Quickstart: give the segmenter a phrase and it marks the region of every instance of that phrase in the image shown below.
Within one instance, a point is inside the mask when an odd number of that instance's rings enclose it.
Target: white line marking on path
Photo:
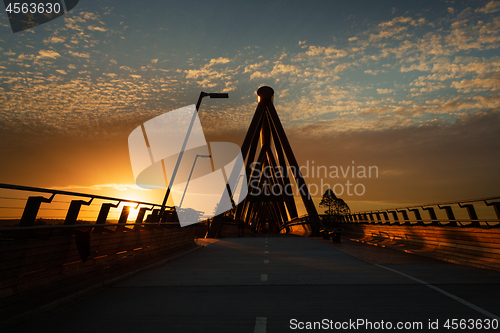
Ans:
[[[268,274],[261,274],[261,281],[264,282],[268,280]]]
[[[264,260],[264,264],[269,264],[269,260]]]
[[[381,265],[375,264],[375,266],[383,268],[403,276],[422,284],[438,292],[455,300],[464,305],[481,313],[486,316],[491,317],[489,318],[500,320],[500,317],[488,311],[469,302],[444,290],[437,287],[427,282],[398,271],[394,269],[387,267]]]
[[[267,319],[267,317],[256,317],[254,332],[255,333],[266,333]]]

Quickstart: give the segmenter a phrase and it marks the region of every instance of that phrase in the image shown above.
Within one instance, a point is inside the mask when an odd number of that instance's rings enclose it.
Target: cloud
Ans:
[[[380,23],[379,26],[382,27],[391,27],[400,24],[409,24],[413,26],[417,26],[417,25],[425,23],[425,19],[422,18],[417,21],[413,19],[410,17],[405,17],[401,16],[399,17],[393,18],[392,20]]]
[[[368,69],[370,70],[365,70],[364,73],[374,75],[374,76],[380,73],[386,72],[383,70],[374,70]]]
[[[473,49],[480,50],[493,48],[497,48],[500,41],[500,17],[494,17],[491,22],[486,22],[481,19],[475,22],[467,19],[459,20],[451,24],[451,32],[444,38],[449,47],[455,48],[457,50],[469,50]]]
[[[347,51],[330,46],[331,47],[315,46],[309,46],[309,50],[305,52],[305,55],[310,56],[322,56],[326,58],[326,59],[331,58],[339,58],[347,56]]]
[[[476,10],[478,12],[486,13],[487,14],[496,12],[500,10],[500,1],[491,1],[483,7]]]
[[[3,109],[21,107],[14,101],[22,96],[30,96],[33,101],[29,106],[39,110],[50,105],[55,106],[46,116],[51,125],[59,120],[72,129],[71,110],[103,110],[102,114],[114,120],[127,117],[125,111],[111,115],[116,110],[126,110],[134,115],[145,114],[152,106],[156,107],[169,93],[169,106],[184,100],[176,94],[202,87],[226,92],[238,90],[241,95],[241,103],[252,110],[253,104],[246,104],[253,92],[249,86],[265,84],[271,85],[279,92],[287,91],[286,97],[276,99],[280,104],[280,115],[287,126],[303,126],[319,121],[335,119],[343,127],[331,127],[336,129],[347,128],[356,130],[421,124],[437,114],[452,122],[459,112],[476,112],[497,103],[492,96],[498,89],[498,80],[494,75],[500,68],[500,59],[493,60],[500,36],[500,20],[495,19],[494,5],[483,10],[463,12],[452,18],[447,15],[433,22],[425,21],[421,16],[400,15],[389,20],[374,23],[374,27],[345,37],[336,36],[335,43],[318,43],[311,45],[304,40],[289,48],[278,48],[264,51],[255,47],[245,47],[231,56],[223,52],[205,60],[193,56],[186,66],[172,69],[153,54],[136,63],[118,63],[114,54],[96,53],[101,50],[94,43],[99,43],[100,27],[113,34],[112,26],[104,24],[96,14],[82,13],[65,22],[74,28],[63,27],[56,35],[45,39],[47,52],[56,52],[41,58],[51,60],[60,57],[72,62],[72,67],[56,67],[48,60],[44,69],[35,64],[43,74],[30,78],[31,87],[17,87],[3,95],[7,103]],[[248,119],[217,110],[217,119],[233,128],[244,128]],[[56,104],[37,96],[47,96],[62,87],[76,93]],[[30,65],[30,52],[21,52],[16,48],[11,51],[17,69],[21,63]],[[21,75],[12,71],[0,78],[10,86],[19,85]],[[459,101],[450,95],[446,101],[442,96],[457,88],[462,95]],[[236,105],[232,110],[248,115],[252,112]],[[371,115],[369,119],[355,120],[360,114]],[[166,76],[166,80],[160,81],[154,70]],[[79,32],[69,31],[76,27],[88,27]],[[88,117],[103,118],[93,111]],[[11,68],[9,61],[1,61],[6,68]],[[426,104],[437,99],[442,104]],[[463,52],[474,48],[478,53]],[[381,100],[384,95],[394,99]],[[481,99],[473,92],[481,92]],[[54,74],[72,74],[65,76]]]
[[[256,71],[256,70],[268,65],[269,64],[269,60],[265,60],[265,61],[252,64],[246,65],[244,69],[243,73],[252,72]]]
[[[233,77],[237,72],[239,70],[231,68],[235,66],[229,58],[220,57],[211,59],[210,61],[198,69],[191,69],[184,71],[186,79],[195,79],[198,85],[207,88],[213,88],[217,86],[224,86],[225,92],[235,90],[237,81],[233,81]]]
[[[76,52],[69,50],[68,53],[73,56],[81,58],[90,58],[90,57],[89,53],[84,53]]]
[[[228,58],[220,57],[216,59],[211,59],[209,63],[210,66],[218,64],[225,64],[230,62],[230,59]]]
[[[394,90],[392,89],[377,89],[377,93],[380,94],[388,94],[394,92]]]
[[[119,68],[123,70],[131,72],[135,72],[136,71],[132,68],[128,66],[120,66]],[[114,64],[117,64],[115,63],[117,62],[112,59],[110,62]]]
[[[104,32],[108,30],[109,29],[107,29],[103,27],[99,27],[91,25],[90,25],[86,28],[92,31],[99,31]]]
[[[253,73],[252,74],[250,78],[250,79],[263,78],[277,77],[281,75],[300,75],[301,70],[297,66],[293,65],[284,64],[280,62],[276,62],[273,67],[271,71],[265,72],[264,73],[257,71]]]
[[[407,72],[415,70],[422,71],[429,71],[430,69],[427,63],[422,63],[418,64],[413,64],[409,67],[402,66],[400,69],[401,72]]]
[[[384,38],[389,38],[397,36],[408,29],[407,27],[392,27],[392,28],[380,31],[378,34],[371,34],[369,40],[372,41],[378,41]],[[399,36],[399,38],[403,38],[403,36]]]
[[[52,43],[61,43],[65,41],[65,37],[59,36],[51,36],[51,37],[44,39],[44,41],[43,42],[47,44]]]
[[[467,80],[463,80],[451,83],[451,87],[452,87],[465,92],[476,91],[480,91],[489,90],[496,91],[500,90],[500,77],[493,77],[491,78],[478,78]]]
[[[34,60],[35,58],[36,57],[32,54],[20,54],[17,58],[17,60],[21,61],[28,60]]]
[[[61,56],[60,55],[58,52],[51,50],[40,50],[39,52],[39,56],[36,58],[46,58],[55,59]]]
[[[417,27],[426,23],[425,18],[420,18],[417,20],[412,19],[414,18],[401,16],[392,19],[392,20],[380,23],[378,26],[380,31],[376,34],[370,34],[369,40],[373,42],[375,41],[379,41],[383,39],[393,37],[397,39],[401,39],[404,38],[403,32],[407,31],[409,26]]]
[[[9,56],[13,56],[17,53],[13,52],[10,48],[9,51],[4,52],[3,51],[4,55]]]
[[[370,108],[366,108],[361,110],[360,113],[363,115],[381,114],[385,114],[390,112],[391,110],[390,108],[384,107],[379,107],[375,108],[371,107]]]
[[[83,18],[83,19],[88,20],[97,20],[99,19],[99,15],[98,15],[94,13],[86,12],[82,12],[81,14]]]
[[[376,126],[406,126],[423,123],[435,114],[439,114],[451,121],[461,112],[475,112],[486,106],[473,99],[469,94],[475,91],[496,91],[496,79],[492,76],[499,68],[500,59],[494,61],[490,54],[478,54],[476,58],[465,59],[463,51],[473,48],[479,51],[498,48],[500,44],[500,19],[485,16],[485,12],[465,9],[454,18],[445,17],[430,23],[424,17],[403,15],[378,24],[375,29],[371,29],[344,40],[336,39],[336,45],[306,45],[306,41],[300,41],[296,48],[256,57],[242,54],[234,58],[220,57],[207,60],[205,64],[184,71],[187,78],[196,80],[199,85],[224,89],[237,85],[241,90],[241,75],[246,74],[246,80],[271,85],[279,90],[287,89],[287,102],[282,111],[285,123],[298,126],[320,120],[326,115],[331,118],[339,116],[342,112],[353,115],[362,113],[372,115],[373,119],[361,123],[349,121],[349,125],[367,129]],[[375,76],[381,73],[388,73],[387,77],[395,76],[400,78],[394,88],[388,89],[380,83],[370,83],[372,79],[359,80],[358,72]],[[455,101],[452,96],[438,105],[426,104],[427,100],[435,100],[439,91],[452,88],[459,89],[465,95]],[[369,105],[374,91],[377,95],[390,94],[395,100],[381,102],[379,106]],[[391,123],[389,118],[381,119],[386,115],[407,117],[408,121],[401,119]],[[342,87],[342,94],[328,92],[330,87]],[[353,109],[346,108],[348,98],[353,104]],[[419,71],[429,74],[415,78]]]
[[[85,21],[84,19],[78,16],[70,17],[66,16],[64,19],[66,23],[66,27],[70,29],[82,32],[83,30],[83,28],[77,23],[84,23]]]

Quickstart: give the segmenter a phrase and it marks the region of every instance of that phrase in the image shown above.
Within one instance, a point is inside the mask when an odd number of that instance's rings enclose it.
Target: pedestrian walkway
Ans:
[[[166,265],[145,271],[107,289],[98,294],[68,308],[46,317],[43,321],[26,328],[21,332],[86,332],[98,333],[103,332],[183,332],[287,332],[309,327],[324,328],[346,328],[356,322],[358,331],[381,331],[380,325],[413,325],[412,331],[429,332],[428,326],[437,323],[440,331],[450,331],[443,327],[447,319],[466,319],[497,320],[500,313],[500,273],[462,266],[352,242],[332,244],[323,240],[284,235],[276,237],[227,238],[215,242],[205,241],[205,247]]]

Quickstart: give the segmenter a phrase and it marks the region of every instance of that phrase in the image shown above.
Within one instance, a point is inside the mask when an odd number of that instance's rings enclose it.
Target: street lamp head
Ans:
[[[228,93],[210,93],[207,95],[211,97],[209,98],[228,98]]]
[[[202,98],[209,96],[211,98],[228,98],[228,93],[211,93],[201,92],[197,103],[196,106],[196,110],[199,110],[200,105],[202,100]]]
[[[228,98],[228,93],[211,93],[201,92],[200,95],[200,97],[220,98]]]

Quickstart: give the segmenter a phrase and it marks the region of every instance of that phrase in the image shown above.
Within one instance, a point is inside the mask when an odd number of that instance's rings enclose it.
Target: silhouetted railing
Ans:
[[[39,290],[60,284],[69,288],[74,284],[85,285],[122,274],[173,255],[196,247],[194,240],[196,226],[180,227],[175,210],[171,206],[162,214],[160,214],[161,205],[142,201],[51,189],[5,184],[0,184],[0,203],[8,203],[0,206],[3,211],[0,229],[0,299],[23,293]],[[57,211],[59,215],[56,219],[39,218],[42,213]],[[6,219],[5,210],[14,212],[16,216]],[[25,195],[11,195],[11,191],[21,192]],[[58,202],[53,198],[57,197],[67,197]],[[91,206],[82,214],[84,206]],[[50,194],[45,196],[39,194]]]
[[[116,231],[123,231],[125,226],[134,226],[135,230],[145,227],[160,226],[164,224],[177,224],[175,211],[169,206],[163,216],[160,216],[160,204],[151,203],[128,199],[51,189],[7,184],[0,184],[0,189],[20,191],[31,193],[45,193],[52,194],[48,197],[31,195],[27,198],[5,197],[1,197],[0,199],[25,200],[24,208],[12,206],[2,206],[0,208],[10,210],[19,209],[23,209],[22,215],[8,219],[3,219],[4,224],[11,222],[9,226],[4,226],[0,227],[0,233],[4,234],[8,232],[33,230],[79,228],[86,227],[95,228],[94,232],[102,232],[104,227],[114,227]],[[56,202],[52,199],[56,196],[68,196],[72,198],[66,211],[65,217],[63,218],[49,220],[45,219],[38,219],[39,211],[42,205],[50,204]],[[95,223],[77,223],[82,206],[89,206],[95,201],[99,200],[103,201],[99,210],[87,211],[86,212],[96,213],[94,217],[86,217],[85,221],[95,221]],[[119,207],[123,203],[121,211],[114,211],[117,223],[106,223],[109,217],[111,209]],[[127,223],[131,210],[137,210],[137,215],[134,223]],[[35,225],[36,222],[43,223],[47,223],[44,221],[63,222],[52,225]],[[54,208],[54,210],[64,210],[64,208]],[[87,201],[81,199],[84,198],[91,199]],[[145,216],[148,211],[152,212]],[[58,201],[61,203],[67,203],[63,201]],[[129,203],[134,205],[124,205]]]
[[[353,213],[342,216],[343,222],[339,224],[342,229],[342,237],[354,241],[392,248],[453,262],[489,269],[500,270],[500,253],[497,248],[500,240],[500,217],[499,210],[500,206],[499,197],[486,198],[402,207],[397,208]]]
[[[490,197],[486,198],[458,201],[401,207],[390,209],[359,212],[347,214],[343,216],[343,222],[350,223],[365,223],[380,224],[403,225],[438,226],[479,227],[500,227],[500,201],[500,197]],[[496,218],[484,218],[480,217],[477,211],[479,206],[487,215],[493,216],[493,211],[496,215]],[[463,215],[465,211],[468,217],[457,217],[458,214]],[[442,215],[445,213],[446,217],[442,216],[438,218],[438,214]],[[491,211],[486,212],[486,208]]]
[[[279,233],[286,233],[295,234],[303,236],[317,236],[322,232],[323,228],[323,223],[321,219],[320,215],[310,215],[306,214],[285,222],[279,226]]]

